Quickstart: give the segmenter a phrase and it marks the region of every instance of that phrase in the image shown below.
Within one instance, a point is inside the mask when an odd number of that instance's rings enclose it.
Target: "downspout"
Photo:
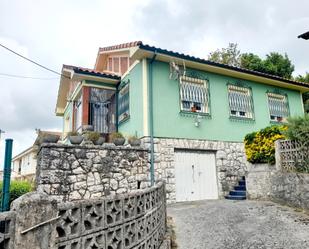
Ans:
[[[153,186],[155,182],[155,178],[154,161],[154,134],[153,115],[153,80],[152,69],[153,63],[157,55],[157,53],[155,50],[153,56],[151,59],[149,65],[149,87],[148,91],[149,101],[149,123],[150,143],[150,174],[151,186]]]

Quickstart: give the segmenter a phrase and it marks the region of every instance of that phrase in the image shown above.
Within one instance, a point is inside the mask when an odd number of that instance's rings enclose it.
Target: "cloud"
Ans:
[[[207,0],[194,0],[190,1],[178,0],[144,0],[116,1],[101,0],[85,1],[69,0],[65,1],[1,0],[0,5],[0,42],[17,51],[57,71],[61,70],[62,63],[89,67],[93,67],[96,55],[99,47],[137,40],[142,40],[146,43],[160,47],[187,53],[200,57],[206,57],[210,51],[227,46],[229,42],[236,42],[243,52],[253,52],[262,56],[271,51],[286,52],[296,66],[296,73],[304,73],[308,69],[309,42],[297,39],[297,35],[306,31],[309,18],[307,14],[309,3],[305,0],[293,2],[287,0],[259,1],[236,0],[238,1],[222,0],[213,1]],[[15,141],[15,154],[31,145],[35,136],[34,128],[49,129],[62,129],[62,123],[61,118],[55,116],[54,111],[57,95],[59,80],[36,80],[9,78],[0,76],[0,128],[6,131],[5,137],[13,137]],[[4,73],[47,78],[57,78],[57,76],[17,57],[4,49],[0,48],[0,73]],[[2,159],[3,147],[3,138],[0,147],[0,163]]]

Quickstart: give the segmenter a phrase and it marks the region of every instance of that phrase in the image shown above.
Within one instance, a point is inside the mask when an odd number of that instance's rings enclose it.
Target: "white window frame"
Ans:
[[[274,122],[286,122],[286,121],[290,114],[289,111],[288,99],[286,95],[282,94],[268,92],[267,95],[268,104],[269,116],[270,120]],[[279,102],[280,101],[281,103],[275,107],[273,106],[275,101]],[[274,113],[277,112],[279,113]]]
[[[234,85],[232,84],[228,84],[228,93],[229,109],[229,113],[230,117],[249,119],[253,119],[254,118],[252,93],[251,88],[247,87]]]
[[[109,66],[110,62],[109,64],[109,58],[111,58],[112,59],[111,62],[112,60],[111,64],[113,65],[111,65],[112,71],[110,71],[116,73],[121,74],[122,69],[121,66],[121,58],[127,58],[127,70],[129,69],[130,65],[130,60],[129,56],[111,56],[109,57],[108,56],[107,63],[107,69],[108,71],[110,64]],[[117,58],[118,58],[118,64],[119,72],[115,72],[114,65],[114,59]]]
[[[192,113],[198,112],[196,113],[210,114],[209,99],[209,85],[207,81],[205,80],[195,78],[186,76],[181,76],[179,80],[180,98],[180,110],[184,112],[194,112]]]

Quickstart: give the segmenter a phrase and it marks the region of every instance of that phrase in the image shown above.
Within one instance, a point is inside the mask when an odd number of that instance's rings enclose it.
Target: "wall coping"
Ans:
[[[62,149],[60,148],[67,149],[94,149],[113,150],[119,150],[136,151],[140,151],[147,152],[150,150],[142,146],[132,147],[129,145],[117,146],[111,143],[105,143],[102,145],[85,144],[79,145],[73,145],[57,143],[43,143],[40,147],[38,152],[40,152],[42,148],[55,148]]]

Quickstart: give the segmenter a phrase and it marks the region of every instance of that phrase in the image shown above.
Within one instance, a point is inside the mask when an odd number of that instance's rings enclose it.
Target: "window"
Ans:
[[[82,123],[82,96],[81,96],[75,101],[74,102],[74,109],[75,115],[74,113],[75,117],[74,115],[75,122],[74,127],[76,131],[80,129],[81,129]]]
[[[118,122],[121,122],[129,118],[129,83],[125,83],[127,84],[121,87],[123,88],[120,88],[118,96]]]
[[[250,118],[251,120],[253,117],[253,105],[252,100],[251,89],[246,87],[242,87],[234,85],[228,85],[228,96],[230,111],[230,117]]]
[[[90,90],[89,114],[89,123],[93,126],[95,131],[106,134],[115,131],[115,95],[116,97],[115,90],[91,87]]]
[[[284,122],[289,115],[289,111],[287,97],[286,95],[271,93],[267,93],[268,99],[269,110],[270,118],[271,121],[280,122]]]
[[[131,64],[131,59],[128,58],[130,57],[124,56],[112,56],[114,57],[109,57],[107,63],[107,67],[106,67],[108,71],[118,73],[124,74],[128,69]]]
[[[195,78],[193,78],[185,76],[181,76],[180,79],[180,91],[181,111],[197,112],[209,114],[209,94],[207,81]]]

